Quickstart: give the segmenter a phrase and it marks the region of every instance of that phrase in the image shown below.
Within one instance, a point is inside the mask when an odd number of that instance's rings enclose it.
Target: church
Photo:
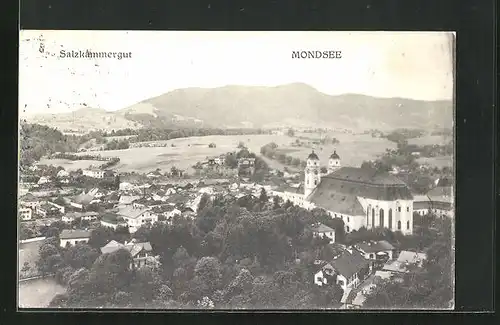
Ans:
[[[332,218],[340,218],[344,221],[346,233],[363,227],[370,229],[378,227],[402,232],[407,235],[413,233],[413,197],[410,190],[406,184],[391,174],[369,169],[342,166],[340,156],[335,152],[330,156],[327,167],[328,172],[322,175],[320,160],[314,150],[307,158],[304,183],[299,189],[304,193],[288,190],[282,191],[275,194],[298,205],[308,209],[319,208],[326,210]]]

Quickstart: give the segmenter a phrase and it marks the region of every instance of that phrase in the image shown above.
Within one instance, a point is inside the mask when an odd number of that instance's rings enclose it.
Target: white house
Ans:
[[[387,271],[395,273],[407,273],[410,271],[408,267],[413,266],[422,267],[424,262],[427,258],[427,255],[425,253],[421,253],[408,251],[401,251],[398,257],[394,262],[388,263],[383,267],[383,271]]]
[[[370,262],[364,258],[361,254],[353,250],[346,250],[342,254],[323,266],[314,276],[314,283],[319,286],[328,285],[333,281],[341,286],[345,292],[348,288],[355,288],[365,279],[369,276],[372,271]]]
[[[49,201],[47,203],[52,206],[56,208],[60,213],[64,214],[65,212],[65,207],[57,204],[53,202]]]
[[[147,208],[135,206],[129,206],[121,207],[117,213],[118,216],[123,218],[123,219],[127,224],[131,233],[133,233],[144,224],[149,223],[154,223],[158,221],[158,216],[151,211],[151,208]]]
[[[335,230],[321,223],[316,223],[318,224],[314,224],[310,227],[313,233],[313,237],[327,238],[330,240],[330,244],[336,243],[335,242]]]
[[[119,227],[127,227],[128,225],[125,221],[106,219],[108,218],[104,218],[100,220],[100,222],[101,226],[109,228],[111,228],[114,230],[115,230]]]
[[[93,169],[86,169],[84,170],[83,171],[83,175],[86,176],[94,178],[104,178],[104,172],[103,170]]]
[[[57,174],[57,178],[64,178],[69,176],[69,172],[67,172],[67,171],[63,169],[64,170],[60,170]]]
[[[50,182],[50,178],[48,177],[43,176],[41,177],[40,178],[37,183],[38,185],[45,184]]]
[[[361,253],[362,253],[365,258],[371,260],[379,260],[384,257],[384,259],[391,260],[393,259],[393,254],[395,250],[395,247],[385,240],[379,241],[372,241],[359,243],[354,246]]]
[[[153,255],[152,245],[148,242],[137,242],[133,238],[131,242],[126,242],[123,244],[113,240],[109,242],[105,246],[101,247],[101,253],[104,254],[108,253],[112,253],[120,249],[124,249],[130,252],[133,260],[132,264],[129,266],[132,268],[139,268],[145,266],[155,268],[159,266],[159,257]]]
[[[87,243],[89,240],[91,236],[91,231],[83,230],[72,230],[64,229],[59,236],[60,242],[60,246],[65,248],[67,244],[74,245],[78,244],[79,243]]]
[[[31,220],[32,218],[32,209],[28,207],[24,208],[19,208],[19,217],[24,221]]]
[[[131,190],[135,188],[135,185],[132,184],[127,182],[121,182],[119,185],[119,190],[122,191]]]

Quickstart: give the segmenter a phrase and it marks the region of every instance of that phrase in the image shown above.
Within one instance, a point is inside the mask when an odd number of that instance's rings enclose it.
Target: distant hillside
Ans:
[[[290,124],[315,125],[319,123],[326,126],[348,128],[364,130],[374,128],[380,129],[409,128],[418,128],[431,129],[452,127],[453,106],[451,101],[437,101],[431,102],[397,98],[388,99],[352,94],[333,96],[324,94],[307,85],[298,83],[274,87],[229,86],[211,89],[195,88],[178,89],[156,97],[148,99],[137,104],[138,107],[154,108],[152,112],[162,120],[171,122],[175,115],[200,119],[206,124],[216,126],[242,126],[249,123],[256,127],[260,127],[270,124]],[[134,114],[128,113],[128,118],[133,118]],[[138,115],[134,121],[141,121]]]
[[[334,96],[326,95],[305,84],[296,83],[274,87],[229,86],[209,89],[201,88],[193,88],[179,89],[141,102],[116,112],[92,111],[84,110],[81,114],[77,113],[64,114],[64,118],[58,115],[45,118],[44,122],[38,120],[34,122],[51,125],[59,128],[56,124],[72,123],[81,126],[92,124],[94,128],[115,129],[128,127],[133,128],[144,126],[163,127],[183,126],[188,127],[202,126],[207,127],[264,127],[272,125],[305,126],[314,126],[344,128],[362,131],[371,129],[388,130],[399,128],[419,128],[429,130],[452,127],[453,113],[452,101],[421,101],[398,98],[377,98],[363,95],[349,94]]]
[[[64,132],[80,131],[85,132],[96,130],[106,130],[141,127],[141,123],[135,123],[119,114],[115,114],[114,112],[109,112],[102,109],[84,107],[73,112],[56,114],[49,114],[30,116],[25,118],[28,123],[35,123],[50,126]]]

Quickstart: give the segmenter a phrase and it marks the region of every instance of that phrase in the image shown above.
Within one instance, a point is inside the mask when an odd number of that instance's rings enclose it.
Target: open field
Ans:
[[[348,166],[359,167],[363,161],[375,159],[386,151],[386,149],[395,149],[397,144],[382,138],[375,138],[368,134],[352,134],[341,132],[329,132],[325,134],[313,133],[299,133],[295,135],[318,140],[326,135],[337,139],[340,143],[333,145],[314,145],[310,148],[302,147],[294,148],[299,150],[288,153],[290,156],[299,158],[302,160],[310,153],[313,147],[319,157],[322,164],[326,164],[330,155],[336,150],[341,159],[341,165]],[[298,139],[302,142],[307,142],[306,140]]]
[[[434,167],[442,168],[445,167],[453,167],[454,164],[452,156],[443,156],[439,157],[433,157],[429,158],[423,157],[417,159],[417,162],[421,164],[425,164]]]
[[[448,143],[453,139],[452,137],[436,135],[426,135],[421,137],[408,139],[408,144],[421,145],[419,146],[428,145],[444,145]]]
[[[240,141],[244,143],[253,152],[259,153],[262,146],[270,142],[284,143],[285,139],[289,142],[290,138],[277,136],[265,135],[242,135],[240,136],[212,136],[181,138],[163,141],[155,141],[155,143],[166,143],[167,147],[152,147],[132,148],[124,150],[116,150],[93,152],[104,157],[120,157],[120,163],[112,168],[112,169],[122,172],[147,172],[159,168],[163,171],[167,171],[173,166],[185,170],[189,170],[196,162],[205,160],[208,157],[228,153],[226,152],[237,151],[237,147]],[[216,148],[209,148],[209,143],[216,143]],[[173,143],[174,147],[170,147]]]
[[[61,166],[68,171],[73,171],[79,169],[87,169],[92,165],[96,167],[106,163],[102,161],[90,160],[78,160],[72,161],[74,160],[60,159],[52,159],[42,158],[38,164],[41,165],[52,165],[57,167]],[[88,154],[87,152],[83,154]]]
[[[29,263],[30,267],[35,268],[36,266],[36,262],[37,262],[39,258],[39,253],[38,255],[39,248],[44,241],[35,241],[37,242],[32,242],[19,244],[19,250],[18,261],[19,269],[20,271],[25,262]]]
[[[167,147],[154,147],[132,148],[124,150],[118,150],[93,152],[102,156],[114,156],[119,157],[121,162],[112,169],[122,172],[147,172],[159,168],[163,171],[169,170],[172,166],[189,171],[190,167],[199,161],[203,161],[206,157],[218,155],[237,150],[238,142],[244,142],[251,152],[259,153],[262,146],[269,143],[274,142],[289,155],[304,160],[311,151],[311,148],[303,147],[293,147],[289,145],[296,140],[292,137],[277,135],[240,135],[236,136],[212,136],[181,138],[163,141],[154,141],[158,143],[167,143]],[[373,138],[369,135],[355,135],[341,133],[332,135],[341,141],[338,145],[315,146],[315,150],[325,164],[335,148],[342,159],[343,165],[358,166],[365,160],[374,159],[388,148],[395,148],[395,144],[384,139]],[[216,148],[209,148],[208,145],[212,142],[216,144]],[[314,138],[313,134],[307,135]]]
[[[59,285],[52,277],[48,277],[42,278],[19,282],[19,307],[24,308],[40,308],[47,307],[50,302],[57,294],[63,293],[67,290],[63,286]],[[38,250],[40,246],[44,241],[39,241],[19,244],[19,260],[18,258],[19,271],[26,261],[29,264],[31,268],[36,268],[36,263],[39,258]]]
[[[42,308],[47,307],[51,300],[58,294],[64,293],[66,290],[63,286],[59,285],[51,276],[47,278],[43,278],[31,280],[19,283],[19,288],[18,295],[19,299],[18,303],[20,308]]]

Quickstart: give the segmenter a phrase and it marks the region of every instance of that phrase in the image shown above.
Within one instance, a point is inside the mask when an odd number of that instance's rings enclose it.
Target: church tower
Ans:
[[[338,154],[336,153],[336,149],[333,154],[330,156],[328,166],[328,173],[330,173],[334,172],[340,168],[341,167],[340,162],[340,158]]]
[[[313,152],[308,156],[305,170],[304,193],[306,199],[319,184],[321,176],[320,175],[320,161],[318,156]]]

